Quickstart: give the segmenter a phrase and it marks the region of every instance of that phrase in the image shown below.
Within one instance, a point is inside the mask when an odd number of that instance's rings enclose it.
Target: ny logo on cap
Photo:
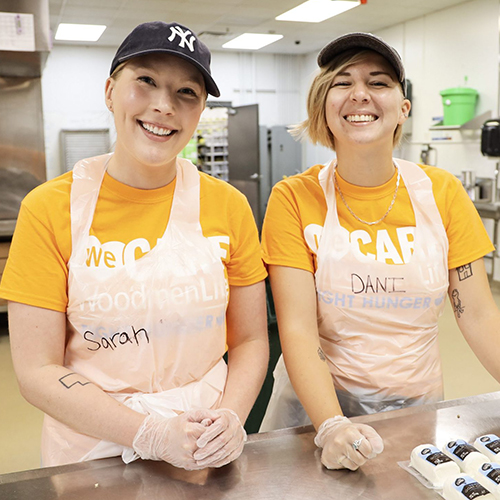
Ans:
[[[169,41],[173,41],[177,35],[180,37],[179,46],[182,48],[187,45],[187,46],[191,52],[194,52],[194,43],[196,40],[196,36],[191,36],[189,41],[187,37],[191,34],[190,30],[183,31],[181,27],[176,26],[174,27],[170,27],[171,33],[170,37],[168,39]]]

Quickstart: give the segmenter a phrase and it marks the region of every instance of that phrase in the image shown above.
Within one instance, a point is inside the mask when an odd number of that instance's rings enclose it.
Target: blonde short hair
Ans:
[[[121,73],[121,72],[125,66],[128,61],[126,61],[121,63],[117,66],[109,77],[110,78],[117,80]]]
[[[308,118],[302,122],[289,128],[290,134],[295,137],[304,138],[308,137],[313,144],[319,144],[335,151],[335,139],[327,124],[325,107],[327,96],[334,78],[349,66],[365,60],[368,55],[374,51],[366,50],[359,51],[356,49],[347,51],[332,59],[330,63],[321,69],[312,82],[308,95],[307,102],[307,110]],[[398,124],[395,130],[393,140],[393,146],[396,147],[400,142],[402,135],[402,125]],[[401,91],[402,98],[404,97],[402,88],[398,85]]]

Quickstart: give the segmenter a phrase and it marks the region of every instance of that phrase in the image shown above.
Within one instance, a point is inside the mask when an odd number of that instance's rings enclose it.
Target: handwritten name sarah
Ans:
[[[97,351],[101,348],[115,350],[118,346],[129,344],[139,346],[141,339],[149,344],[149,335],[145,328],[141,328],[137,330],[132,326],[131,327],[132,333],[124,332],[117,332],[108,337],[104,336],[99,337],[91,331],[87,330],[84,334],[84,339],[92,345],[92,347],[87,346],[87,349],[91,351]]]

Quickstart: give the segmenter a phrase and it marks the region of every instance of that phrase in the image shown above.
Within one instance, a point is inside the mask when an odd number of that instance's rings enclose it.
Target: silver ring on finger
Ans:
[[[353,449],[356,451],[358,450],[364,438],[362,437],[359,439],[354,441],[352,444]]]

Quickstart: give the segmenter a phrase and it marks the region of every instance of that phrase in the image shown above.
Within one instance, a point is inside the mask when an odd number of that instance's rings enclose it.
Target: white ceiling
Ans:
[[[374,32],[393,25],[465,2],[470,0],[371,0],[345,13],[320,23],[301,23],[276,21],[275,17],[300,4],[304,0],[49,0],[50,26],[54,34],[59,23],[106,24],[107,28],[96,45],[117,47],[129,32],[139,23],[156,20],[175,21],[188,26],[204,40],[211,50],[220,50],[223,43],[245,32],[284,34],[283,39],[262,49],[261,52],[292,53],[305,53],[318,50],[333,38],[347,32],[354,31]]]

